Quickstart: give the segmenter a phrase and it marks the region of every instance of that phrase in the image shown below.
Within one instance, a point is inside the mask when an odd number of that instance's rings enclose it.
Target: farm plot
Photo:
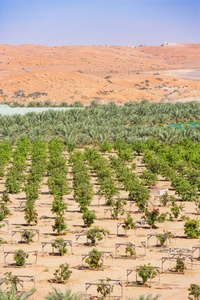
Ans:
[[[200,268],[199,255],[199,239],[200,234],[198,221],[199,205],[199,187],[197,177],[199,167],[197,158],[198,146],[193,145],[180,145],[179,165],[172,155],[175,150],[167,146],[162,152],[157,143],[146,142],[138,152],[139,144],[128,145],[121,141],[116,142],[113,148],[81,148],[68,152],[60,139],[54,138],[47,144],[41,141],[37,141],[31,145],[24,137],[13,150],[9,146],[8,159],[3,165],[0,183],[1,196],[0,253],[0,278],[4,279],[8,271],[22,279],[32,279],[37,290],[32,299],[42,300],[51,289],[50,283],[64,291],[67,283],[71,286],[73,291],[83,291],[86,295],[103,296],[107,289],[107,295],[119,298],[136,296],[149,293],[162,295],[161,299],[181,299],[187,299],[189,285],[193,283],[198,284]],[[17,182],[15,191],[11,187],[11,173],[13,182]],[[13,168],[18,168],[20,171],[16,179]],[[62,278],[61,271],[65,272],[66,276]],[[184,180],[189,181],[189,186],[185,185]],[[191,194],[187,194],[192,189]]]

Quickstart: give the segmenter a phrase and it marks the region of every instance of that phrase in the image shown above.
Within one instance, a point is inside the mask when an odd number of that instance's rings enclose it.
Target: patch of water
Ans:
[[[10,106],[4,104],[0,104],[0,115],[13,115],[18,114],[23,115],[31,112],[38,113],[50,110],[59,111],[74,109],[79,109],[81,108],[69,107],[34,107],[14,107],[16,108],[8,107]]]

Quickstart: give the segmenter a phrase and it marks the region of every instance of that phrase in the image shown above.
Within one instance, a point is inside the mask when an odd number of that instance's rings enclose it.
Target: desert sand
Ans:
[[[23,104],[33,101],[45,101],[49,100],[54,103],[59,103],[63,102],[72,103],[76,101],[80,101],[85,104],[89,104],[91,100],[96,100],[100,103],[107,103],[114,100],[117,104],[122,104],[128,101],[140,101],[144,99],[154,102],[178,101],[180,99],[184,99],[184,101],[199,100],[200,92],[200,78],[199,74],[200,66],[200,44],[189,44],[173,46],[148,47],[144,46],[140,47],[100,46],[71,46],[49,47],[30,45],[29,44],[17,46],[0,44],[0,101],[17,101]],[[37,92],[47,93],[38,97],[34,95],[30,95]],[[19,90],[24,92],[23,97],[15,95]],[[190,76],[183,75],[187,73],[190,72]],[[192,77],[191,72],[197,72],[193,75]]]

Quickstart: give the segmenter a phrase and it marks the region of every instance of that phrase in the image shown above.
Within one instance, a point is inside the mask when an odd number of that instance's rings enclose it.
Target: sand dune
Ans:
[[[84,103],[90,103],[91,99],[106,103],[114,99],[118,103],[122,103],[128,101],[138,101],[145,99],[152,101],[175,101],[180,98],[200,97],[200,83],[195,76],[183,76],[183,71],[192,70],[200,70],[200,44],[189,44],[182,47],[178,46],[158,47],[140,47],[98,46],[72,46],[50,47],[27,45],[16,46],[0,44],[0,101],[17,101],[21,103],[25,103],[31,101],[44,101],[48,100],[58,103],[65,101],[69,103],[80,100]],[[36,96],[27,97],[37,92],[42,93]],[[20,90],[23,91],[23,97],[18,95]]]

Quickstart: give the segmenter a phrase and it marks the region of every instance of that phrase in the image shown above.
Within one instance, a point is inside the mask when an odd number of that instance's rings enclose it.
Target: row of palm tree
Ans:
[[[79,300],[84,299],[83,297],[83,293],[73,293],[70,287],[67,288],[65,292],[63,292],[59,289],[53,286],[52,287],[52,291],[48,293],[48,295],[43,299],[46,300]],[[21,292],[17,292],[15,285],[10,288],[10,290],[5,290],[1,288],[0,289],[0,299],[3,300],[21,300],[34,299],[30,296],[34,295],[35,291],[34,289],[30,291],[26,292],[25,291]]]
[[[140,103],[136,103],[129,102],[122,107],[117,106],[113,103],[106,105],[100,105],[94,102],[88,107],[84,109],[76,109],[65,111],[56,111],[50,110],[46,112],[38,113],[28,113],[24,115],[0,116],[0,140],[10,141],[13,145],[22,136],[28,137],[32,142],[38,139],[47,141],[56,136],[64,140],[65,143],[71,142],[72,143],[76,142],[79,145],[86,145],[102,143],[106,140],[113,143],[119,136],[130,144],[136,138],[147,138],[150,136],[156,139],[169,144],[177,142],[184,137],[190,137],[195,141],[199,142],[200,138],[199,132],[200,130],[199,120],[200,116],[200,104],[197,102],[169,104],[158,103],[158,104],[143,101]],[[185,126],[182,130],[175,128],[168,127],[163,125],[170,123],[187,122],[193,120],[197,123],[197,126]],[[154,127],[156,126],[162,126],[164,127]]]
[[[46,300],[79,300],[84,299],[84,297],[83,293],[77,293],[79,292],[73,293],[71,289],[72,288],[67,288],[65,292],[63,292],[59,289],[55,287],[52,287],[53,290],[43,299]],[[1,300],[25,300],[30,299],[30,298],[34,293],[34,291],[18,293],[17,295],[15,288],[13,287],[7,292],[0,288],[0,294]],[[127,298],[127,300],[157,300],[161,297],[158,295],[154,296],[150,294],[146,295],[141,295],[136,299],[131,298]],[[98,298],[101,299],[103,298]]]

